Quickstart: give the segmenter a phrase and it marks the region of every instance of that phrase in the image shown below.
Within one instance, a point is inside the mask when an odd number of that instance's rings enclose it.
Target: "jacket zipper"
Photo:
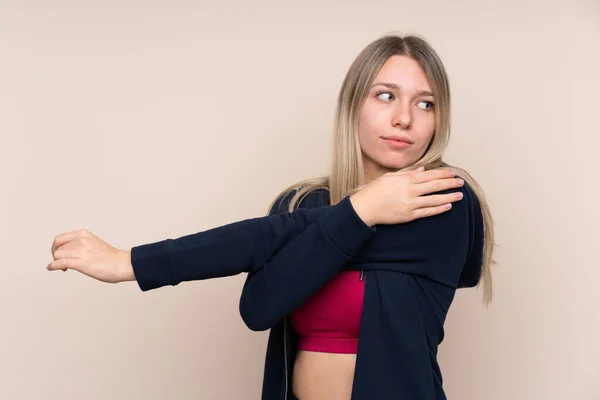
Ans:
[[[362,328],[364,314],[364,298],[365,300],[367,296],[366,289],[366,278],[364,275],[364,270],[361,269],[360,272],[359,281],[364,281],[363,288],[364,286],[363,295],[363,305],[361,313],[361,320],[360,324]],[[353,379],[351,395],[354,395],[354,388],[356,385],[356,368],[358,365],[359,357],[358,359],[359,353],[357,348],[357,351],[356,356],[355,373]],[[360,336],[359,338],[359,343],[360,341]]]
[[[285,393],[284,400],[288,400],[288,367],[287,346],[287,318],[288,317],[284,318],[284,352],[285,374]]]

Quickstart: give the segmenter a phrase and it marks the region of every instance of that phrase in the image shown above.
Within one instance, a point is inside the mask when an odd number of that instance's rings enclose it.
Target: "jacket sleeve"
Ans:
[[[360,268],[376,268],[426,277],[452,286],[456,285],[469,253],[479,254],[477,249],[473,250],[475,236],[471,223],[474,195],[466,185],[461,189],[465,197],[453,205],[452,209],[442,214],[395,225],[381,225],[377,227],[377,234],[370,240],[365,242],[355,254],[336,252],[325,235],[321,236],[316,232],[305,236],[299,235],[284,247],[260,270],[249,275],[243,289],[240,304],[240,313],[247,326],[256,331],[269,329],[306,300],[318,289],[346,265],[352,269],[356,269],[356,264],[360,264]],[[481,265],[475,258],[472,267],[475,272]],[[306,232],[317,231],[316,227],[309,227]],[[457,190],[449,190],[438,193],[451,193]],[[358,229],[351,235],[357,235],[362,231]]]
[[[356,215],[348,196],[336,205],[311,209],[299,209],[294,212],[249,219],[174,239],[168,239],[153,243],[136,246],[131,249],[131,259],[135,277],[141,290],[145,291],[168,285],[176,286],[179,282],[230,276],[244,272],[253,273],[263,267],[271,257],[300,234],[304,243],[319,244],[326,246],[345,257],[351,257],[374,232]],[[289,267],[293,270],[297,270],[304,260],[289,259]],[[308,245],[303,245],[304,252],[308,252]]]
[[[481,206],[475,195],[471,194],[473,206],[469,210],[470,246],[470,251],[466,262],[461,272],[457,286],[459,288],[469,288],[477,286],[481,277],[483,260],[484,244],[484,235],[485,231],[482,211]]]
[[[290,241],[269,259],[262,268],[248,275],[242,291],[239,307],[241,316],[246,325],[253,330],[265,330],[270,328],[282,318],[288,310],[300,304],[340,271],[344,266],[376,232],[375,228],[368,227],[353,210],[347,197],[338,206],[346,211],[346,225],[338,228],[344,231],[344,236],[324,228],[319,224],[313,224]],[[269,215],[275,215],[287,206],[284,194],[275,204]],[[351,237],[352,246],[348,246]]]

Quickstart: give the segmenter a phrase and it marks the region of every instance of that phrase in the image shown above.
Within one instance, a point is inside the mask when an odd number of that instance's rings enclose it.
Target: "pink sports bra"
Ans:
[[[294,330],[300,335],[298,349],[305,350],[332,353],[356,354],[357,350],[364,295],[364,282],[359,271],[342,271],[328,282],[307,301],[290,314],[290,321]]]

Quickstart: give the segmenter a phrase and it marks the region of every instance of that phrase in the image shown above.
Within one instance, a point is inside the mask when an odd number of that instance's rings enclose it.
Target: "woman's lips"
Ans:
[[[402,149],[404,149],[410,147],[411,143],[406,140],[408,139],[394,137],[390,137],[388,138],[383,138],[386,143],[395,148]]]

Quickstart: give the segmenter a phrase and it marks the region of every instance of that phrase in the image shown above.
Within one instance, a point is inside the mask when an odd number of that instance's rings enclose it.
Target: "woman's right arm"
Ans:
[[[169,239],[154,243],[133,247],[131,251],[131,261],[135,277],[142,290],[148,290],[167,285],[176,285],[181,282],[231,276],[246,272],[251,274],[262,268],[273,255],[277,253],[288,243],[301,234],[308,241],[319,242],[325,237],[349,254],[355,254],[363,243],[374,234],[374,230],[366,226],[355,213],[349,198],[336,205],[310,209],[300,209],[293,212],[245,220],[175,239]],[[361,231],[354,228],[358,223],[364,226]]]
[[[252,273],[262,268],[269,259],[289,242],[312,226],[317,227],[314,231],[339,243],[340,248],[352,255],[361,245],[374,231],[366,228],[361,238],[350,234],[352,225],[359,223],[364,224],[356,214],[348,198],[336,205],[310,209],[299,209],[294,212],[249,219],[181,237],[135,246],[129,251],[116,249],[86,230],[65,233],[55,237],[51,250],[54,260],[47,266],[48,270],[73,269],[101,281],[112,283],[136,280],[141,289],[145,291],[169,285],[174,286],[184,281],[201,280],[235,275],[243,272]]]

